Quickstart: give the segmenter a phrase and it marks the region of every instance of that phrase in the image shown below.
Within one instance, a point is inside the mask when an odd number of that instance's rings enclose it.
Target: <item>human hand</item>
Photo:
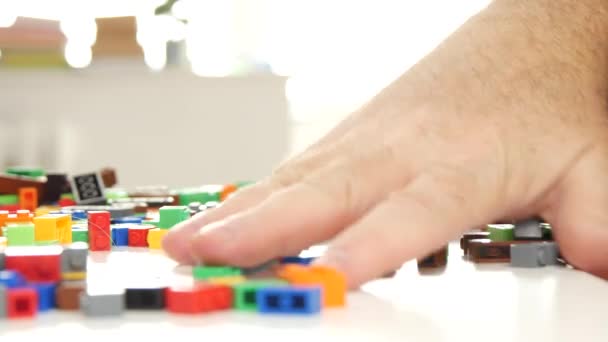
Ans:
[[[311,245],[330,239],[328,251],[318,262],[343,270],[352,288],[395,269],[408,260],[424,256],[472,228],[500,220],[516,220],[538,215],[551,224],[563,256],[574,266],[608,278],[608,134],[607,118],[608,80],[608,24],[606,3],[599,0],[569,1],[564,0],[496,1],[460,28],[439,47],[306,151],[283,164],[269,177],[238,192],[221,205],[173,228],[162,242],[168,255],[185,264],[201,260],[249,267],[280,256],[296,254]]]

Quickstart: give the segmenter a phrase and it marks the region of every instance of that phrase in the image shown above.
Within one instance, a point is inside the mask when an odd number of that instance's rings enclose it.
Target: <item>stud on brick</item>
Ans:
[[[37,188],[33,187],[24,187],[19,189],[19,205],[20,209],[24,209],[33,212],[38,206],[38,192]]]
[[[107,211],[90,211],[88,216],[89,249],[92,251],[111,251],[110,213]]]
[[[54,218],[56,222],[57,236],[57,240],[62,244],[68,244],[72,242],[72,236],[71,232],[72,226],[72,215],[68,213],[60,213],[58,214],[48,214],[48,216]]]
[[[286,287],[269,287],[259,289],[256,294],[256,300],[258,307],[258,312],[268,314],[276,313],[281,314],[315,314],[320,312],[322,305],[322,291],[321,287],[296,286],[290,286]]]
[[[7,316],[9,319],[28,318],[32,318],[36,316],[38,305],[38,296],[35,289],[31,287],[22,287],[16,288],[8,289],[6,298],[7,306]]]
[[[256,311],[258,306],[257,303],[257,291],[262,288],[273,287],[288,286],[289,284],[283,280],[275,279],[259,279],[255,280],[250,280],[237,284],[233,286],[234,294],[234,306],[236,310],[245,311]]]

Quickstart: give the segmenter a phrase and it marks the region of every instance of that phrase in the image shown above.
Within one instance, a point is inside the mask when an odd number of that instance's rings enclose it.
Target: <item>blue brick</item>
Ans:
[[[322,305],[322,292],[321,287],[291,286],[289,287],[270,287],[258,289],[256,293],[256,302],[258,306],[258,312],[270,314],[276,313],[281,314],[314,314],[320,312]]]
[[[131,216],[127,217],[124,217],[112,219],[112,223],[115,224],[142,224],[144,218],[142,217]]]
[[[74,221],[87,220],[87,212],[83,210],[75,210],[71,212],[73,222]]]
[[[3,270],[5,271],[0,271],[0,285],[2,285],[8,288],[15,288],[25,286],[26,282],[25,283],[25,278],[19,273],[15,271],[9,270]]]
[[[42,312],[50,310],[56,307],[56,303],[55,301],[56,295],[55,295],[57,284],[53,283],[34,283],[30,285],[37,290],[38,298],[38,310]]]
[[[292,256],[288,256],[280,259],[280,263],[283,264],[291,264],[308,265],[312,263],[316,258],[312,257],[306,257]]]
[[[124,246],[128,246],[128,229],[129,225],[121,224],[119,225],[113,225],[111,228],[111,232],[113,244],[115,246],[121,247]]]

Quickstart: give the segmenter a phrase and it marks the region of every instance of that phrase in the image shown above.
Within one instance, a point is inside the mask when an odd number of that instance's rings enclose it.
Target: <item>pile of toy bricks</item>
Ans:
[[[287,260],[279,260],[254,269],[244,269],[226,266],[192,266],[192,282],[187,285],[165,286],[152,283],[118,289],[105,283],[97,284],[86,276],[89,250],[86,243],[77,242],[63,246],[9,247],[0,255],[2,267],[0,271],[0,319],[35,318],[39,313],[55,310],[80,312],[85,317],[97,317],[118,316],[129,310],[164,310],[176,314],[200,314],[230,310],[254,312],[265,314],[291,314],[312,315],[321,312],[323,308],[342,307],[346,304],[346,282],[343,275],[329,268],[309,264],[305,258],[291,257]]]
[[[81,312],[90,317],[119,315],[126,310],[166,310],[174,313],[193,314],[232,309],[264,313],[315,314],[325,307],[345,306],[346,281],[343,275],[329,268],[309,264],[314,259],[295,256],[274,260],[255,268],[245,269],[223,266],[196,266],[192,268],[192,284],[184,287],[147,285],[143,287],[123,288],[109,293],[105,284],[97,284],[87,276],[88,259],[91,253],[105,253],[125,248],[160,249],[163,236],[174,226],[195,214],[213,207],[249,182],[221,185],[209,185],[171,191],[164,187],[144,187],[130,192],[111,187],[116,184],[116,176],[112,169],[80,175],[54,177],[34,169],[13,169],[0,177],[0,198],[6,201],[0,209],[0,318],[14,318],[35,317],[37,313],[55,309]]]
[[[534,268],[550,265],[560,265],[564,264],[557,245],[553,238],[551,227],[549,224],[538,219],[530,219],[521,222],[488,224],[484,229],[464,234],[460,241],[460,246],[468,260],[477,263],[509,263],[514,267]]]

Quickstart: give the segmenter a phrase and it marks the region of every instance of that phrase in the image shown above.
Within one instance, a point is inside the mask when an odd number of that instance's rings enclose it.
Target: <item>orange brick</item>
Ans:
[[[7,211],[0,211],[0,236],[2,236],[3,235],[1,227],[2,228],[8,220],[9,214],[9,212]]]
[[[220,194],[220,201],[225,201],[227,197],[238,189],[236,185],[234,184],[225,184]]]
[[[12,223],[31,223],[33,219],[34,215],[28,211],[30,210],[18,210],[16,214],[9,214],[5,221],[5,224]]]
[[[317,265],[305,265],[289,264],[281,267],[277,272],[279,277],[294,285],[320,285],[323,289],[323,301],[325,307],[335,307],[344,306],[346,302],[347,283],[346,278],[342,273],[334,269],[328,267]]]
[[[38,192],[36,188],[32,187],[25,187],[19,189],[19,205],[20,209],[30,210],[30,212],[34,212],[38,206]]]
[[[56,227],[57,225],[57,237],[60,244],[68,244],[72,243],[72,218],[70,214],[48,214],[56,218],[57,222]]]

